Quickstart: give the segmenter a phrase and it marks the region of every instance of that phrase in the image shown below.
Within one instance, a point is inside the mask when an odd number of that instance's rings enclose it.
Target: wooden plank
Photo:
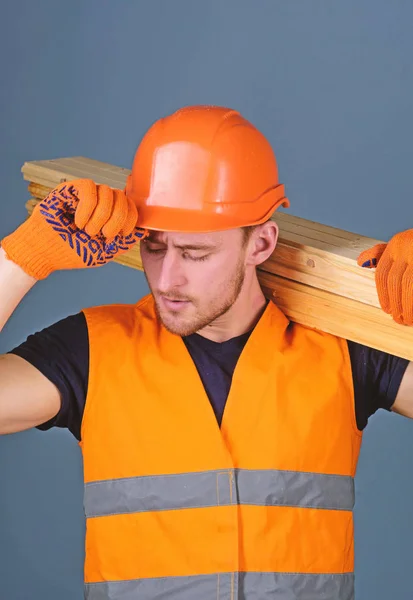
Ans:
[[[259,277],[262,288],[267,297],[272,297],[279,308],[293,321],[353,341],[408,359],[413,361],[413,328],[396,324],[392,318],[380,309],[322,290],[309,287],[298,282],[260,272]]]
[[[277,305],[290,319],[314,328],[403,357],[409,360],[413,360],[413,332],[411,328],[398,325],[386,314],[380,309],[322,290],[311,287],[297,281],[293,281],[258,269],[258,275],[263,291],[268,298],[273,298]],[[138,243],[127,253],[117,258],[116,262],[127,267],[143,270]],[[35,198],[29,200],[26,205],[29,215],[39,200]]]
[[[274,220],[278,223],[280,230],[279,242],[273,254],[258,270],[259,280],[267,296],[272,297],[289,318],[299,323],[409,359],[413,361],[413,328],[398,325],[379,307],[373,271],[362,269],[357,265],[357,257],[361,251],[380,241],[277,211]],[[123,189],[129,170],[81,157],[26,163],[22,169],[24,178],[30,182],[29,191],[33,197],[27,204],[29,214],[37,202],[62,181],[80,177],[90,177],[98,183],[105,183]],[[129,252],[116,259],[117,263],[142,270],[138,244]]]
[[[130,170],[105,163],[101,163],[101,169],[98,166],[99,161],[95,161],[81,157],[75,157],[73,158],[67,158],[27,162],[22,166],[22,171],[24,179],[31,182],[41,183],[53,189],[57,185],[63,181],[79,178],[90,178],[99,183],[103,183],[122,190],[125,186],[127,176],[130,172]]]

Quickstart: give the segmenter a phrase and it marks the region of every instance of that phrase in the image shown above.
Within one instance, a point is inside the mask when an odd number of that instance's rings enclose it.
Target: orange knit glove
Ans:
[[[28,274],[37,279],[44,279],[54,270],[75,269],[101,266],[112,260],[115,256],[126,252],[139,240],[146,236],[147,232],[136,226],[138,216],[136,207],[121,190],[113,189],[106,185],[97,185],[90,179],[80,179],[64,183],[52,191],[47,197],[36,206],[30,218],[23,223],[16,231],[2,240],[1,244],[8,258],[18,265]]]
[[[358,259],[358,265],[367,268],[376,268],[375,278],[380,304],[385,312],[392,315],[393,319],[398,323],[406,325],[413,325],[413,229],[394,235],[388,244],[383,243],[361,253]]]

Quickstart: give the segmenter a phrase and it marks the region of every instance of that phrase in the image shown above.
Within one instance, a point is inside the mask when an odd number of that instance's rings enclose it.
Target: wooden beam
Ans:
[[[360,268],[356,261],[360,252],[380,241],[276,211],[274,218],[280,229],[279,243],[274,253],[258,270],[260,282],[266,295],[273,298],[277,304],[289,318],[299,323],[412,360],[413,356],[413,328],[397,324],[380,309],[375,284],[373,271]],[[29,191],[32,197],[27,204],[29,214],[36,203],[61,182],[83,176],[123,190],[129,170],[83,157],[69,158],[25,163],[22,169],[24,178],[30,182]],[[129,252],[115,260],[121,264],[142,270],[138,244]]]

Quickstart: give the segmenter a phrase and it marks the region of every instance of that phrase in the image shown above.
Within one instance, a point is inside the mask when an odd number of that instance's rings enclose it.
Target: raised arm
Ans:
[[[54,190],[36,207],[31,217],[13,233],[2,240],[0,251],[0,332],[16,307],[37,281],[45,278],[55,270],[88,268],[102,266],[119,253],[125,252],[143,236],[144,232],[137,227],[137,210],[121,191],[83,179],[65,183]],[[0,434],[17,432],[43,423],[54,417],[60,409],[61,399],[57,387],[38,370],[22,358],[12,354],[0,355]]]

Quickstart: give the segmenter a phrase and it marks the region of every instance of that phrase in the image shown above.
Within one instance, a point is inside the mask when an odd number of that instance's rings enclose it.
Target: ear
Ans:
[[[279,232],[278,226],[274,221],[270,220],[262,224],[255,227],[248,244],[246,260],[246,264],[257,266],[266,261],[272,254],[277,244]]]

